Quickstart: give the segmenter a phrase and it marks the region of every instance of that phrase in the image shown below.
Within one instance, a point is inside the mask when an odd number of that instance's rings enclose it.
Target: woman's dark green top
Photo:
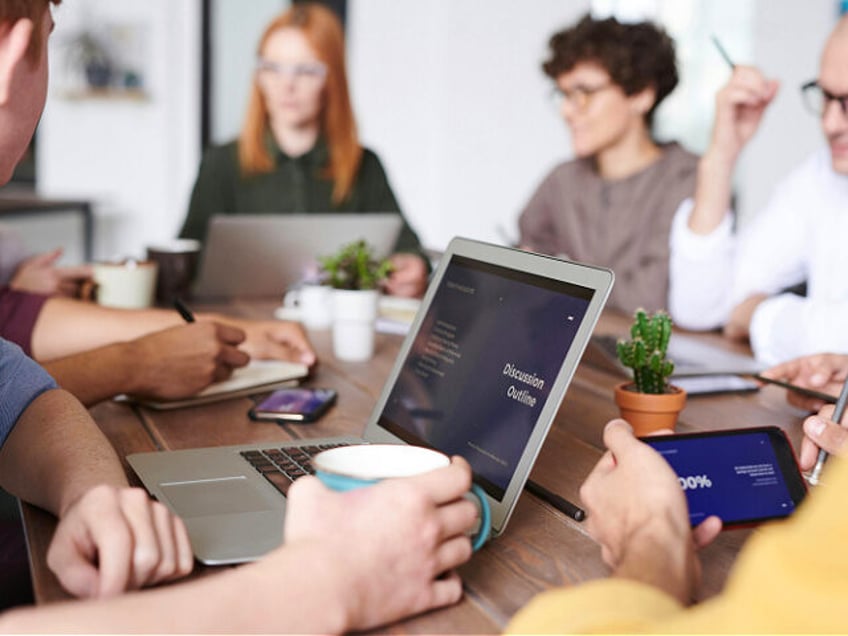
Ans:
[[[274,145],[275,167],[271,172],[249,177],[242,176],[238,162],[237,142],[209,148],[204,155],[193,191],[188,213],[180,233],[181,238],[205,239],[209,219],[215,214],[258,214],[347,212],[356,213],[379,212],[395,212],[403,218],[380,161],[375,153],[365,148],[348,198],[336,205],[332,200],[333,181],[324,175],[329,156],[326,144],[320,140],[309,152],[296,158],[288,157]],[[404,218],[403,226],[394,251],[421,253],[420,240]]]

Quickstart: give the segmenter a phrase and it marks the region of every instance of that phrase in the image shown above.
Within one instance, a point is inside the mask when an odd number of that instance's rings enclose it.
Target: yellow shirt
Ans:
[[[573,588],[553,590],[539,595],[516,615],[506,629],[510,633],[626,632],[678,633],[848,633],[848,461],[833,459],[824,475],[823,484],[816,488],[790,520],[770,524],[752,537],[741,552],[723,592],[710,600],[688,609],[655,588],[633,581],[614,578],[592,582]]]

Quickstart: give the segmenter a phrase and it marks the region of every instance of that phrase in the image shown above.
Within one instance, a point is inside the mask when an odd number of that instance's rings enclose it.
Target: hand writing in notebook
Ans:
[[[136,396],[161,399],[172,399],[188,397],[201,391],[212,383],[228,379],[235,369],[246,366],[250,359],[249,355],[238,348],[245,338],[244,332],[235,327],[209,322],[197,322],[160,331],[134,341],[133,358],[140,362],[133,366],[134,379],[132,389],[126,392]],[[169,352],[163,357],[162,352]]]

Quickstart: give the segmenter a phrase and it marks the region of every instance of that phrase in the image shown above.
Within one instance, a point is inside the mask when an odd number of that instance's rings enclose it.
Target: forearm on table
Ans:
[[[45,304],[36,322],[32,337],[33,358],[40,361],[54,359],[121,341],[126,341],[179,324],[182,320],[176,311],[160,309],[128,310],[104,307],[91,303],[53,296]]]
[[[804,355],[830,351],[848,351],[848,331],[844,328],[848,317],[848,302],[836,302],[788,294],[782,294],[763,301],[754,312],[751,323],[751,345],[757,359],[771,365]]]
[[[346,591],[334,571],[338,566],[329,561],[319,546],[291,545],[260,562],[185,583],[129,594],[103,601],[77,601],[6,612],[0,618],[0,631],[13,633],[34,632],[42,633],[67,632],[70,624],[74,631],[85,633],[118,633],[130,631],[145,633],[202,633],[217,632],[244,633],[260,631],[274,633],[341,633],[350,629],[344,607]],[[280,588],[281,572],[298,573],[298,584]],[[237,594],[236,590],[251,590],[250,594]]]
[[[0,481],[4,488],[16,496],[60,516],[83,494],[96,485],[105,483],[120,487],[127,485],[126,477],[114,449],[81,404],[64,390],[52,390],[39,395],[23,413],[0,451]]]
[[[133,342],[113,344],[46,362],[42,365],[61,387],[72,394],[87,408],[122,393],[132,394],[137,392],[138,366],[140,362],[133,354]]]

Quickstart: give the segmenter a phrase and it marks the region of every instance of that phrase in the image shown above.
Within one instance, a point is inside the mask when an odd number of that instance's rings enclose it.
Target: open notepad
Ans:
[[[421,303],[419,299],[390,296],[381,296],[379,306],[379,314],[376,323],[376,331],[384,333],[392,333],[402,335],[406,335],[411,327]]]
[[[123,396],[119,398],[125,400],[131,400],[154,409],[165,410],[198,405],[231,398],[249,395],[281,387],[294,385],[301,379],[307,376],[309,371],[306,365],[292,362],[272,360],[254,360],[244,367],[235,370],[229,379],[212,384],[194,396],[188,398],[171,400],[150,400]]]

